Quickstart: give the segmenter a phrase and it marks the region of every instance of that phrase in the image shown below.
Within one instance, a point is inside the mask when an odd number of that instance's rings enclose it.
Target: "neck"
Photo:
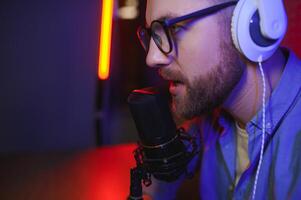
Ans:
[[[262,107],[262,96],[263,88],[262,79],[259,67],[257,63],[252,63],[248,61],[246,63],[246,67],[241,79],[224,103],[223,106],[234,118],[243,129],[248,121],[249,122]],[[279,48],[274,55],[266,61],[262,63],[266,84],[266,102],[267,102],[280,79],[283,70],[285,65],[286,60],[284,55]]]

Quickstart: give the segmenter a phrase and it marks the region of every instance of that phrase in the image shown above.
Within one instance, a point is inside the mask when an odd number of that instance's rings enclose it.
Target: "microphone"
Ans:
[[[169,99],[166,92],[160,88],[151,87],[132,91],[128,98],[129,107],[135,123],[140,141],[138,143],[138,147],[134,153],[137,165],[139,167],[143,170],[144,175],[142,175],[143,183],[147,186],[151,184],[150,174],[152,174],[157,179],[169,182],[176,180],[185,172],[187,172],[186,168],[189,162],[197,153],[197,146],[194,138],[185,133],[183,128],[177,129],[169,108]]]

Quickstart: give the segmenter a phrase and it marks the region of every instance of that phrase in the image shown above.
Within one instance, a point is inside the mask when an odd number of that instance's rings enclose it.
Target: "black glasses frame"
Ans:
[[[170,19],[160,20],[155,20],[151,22],[150,28],[148,28],[140,26],[137,30],[137,35],[139,39],[141,44],[146,51],[148,51],[150,41],[145,41],[142,37],[145,37],[144,34],[148,34],[150,40],[152,37],[155,43],[162,53],[167,54],[169,54],[173,49],[172,40],[170,34],[169,28],[177,23],[188,20],[202,18],[221,10],[230,6],[232,6],[238,3],[238,1],[230,1],[228,2],[223,3],[216,5],[200,10],[194,12],[186,15]],[[168,51],[163,50],[162,46],[161,45],[155,37],[156,37],[154,31],[152,31],[154,23],[159,23],[163,28],[165,34],[166,34],[168,41],[169,47]]]

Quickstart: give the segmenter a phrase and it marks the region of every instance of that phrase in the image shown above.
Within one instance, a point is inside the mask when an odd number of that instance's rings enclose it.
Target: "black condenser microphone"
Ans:
[[[129,106],[138,131],[139,138],[138,147],[135,151],[135,157],[137,165],[141,167],[146,175],[143,175],[143,182],[150,182],[151,185],[150,175],[152,174],[156,179],[167,181],[173,181],[179,178],[180,175],[184,173],[189,162],[197,152],[195,139],[184,133],[184,129],[177,129],[169,108],[168,93],[156,88],[143,88],[145,89],[135,90],[129,95],[128,100]]]

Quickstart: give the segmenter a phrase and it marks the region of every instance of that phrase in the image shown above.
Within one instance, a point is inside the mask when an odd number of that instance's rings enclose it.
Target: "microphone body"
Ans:
[[[169,107],[169,100],[168,93],[159,88],[143,88],[145,89],[135,90],[129,95],[128,100],[130,110],[137,128],[140,141],[138,143],[138,147],[135,151],[135,158],[138,166],[140,166],[147,175],[144,175],[143,181],[145,185],[151,184],[150,175],[151,173],[157,179],[170,182],[176,180],[186,171],[186,167],[191,159],[196,155],[197,149],[195,139],[186,134],[183,129],[177,129],[172,117]]]

